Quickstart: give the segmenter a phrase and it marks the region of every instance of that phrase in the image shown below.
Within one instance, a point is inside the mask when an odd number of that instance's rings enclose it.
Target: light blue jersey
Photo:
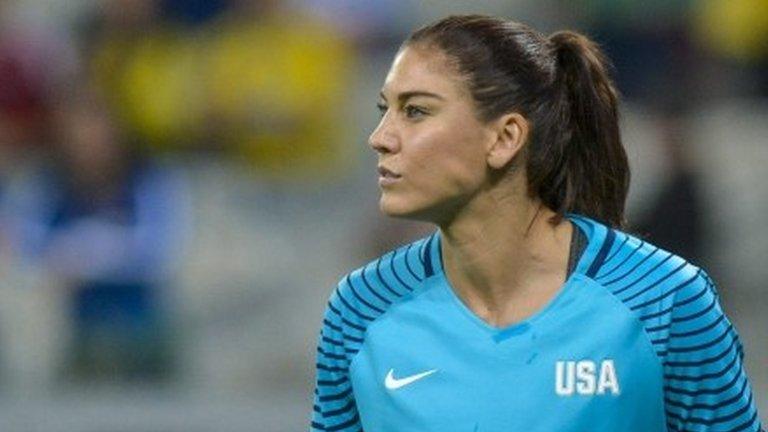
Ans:
[[[742,362],[743,352],[737,333],[720,308],[714,285],[705,272],[680,258],[632,236],[580,216],[570,215],[569,219],[587,236],[587,246],[561,290],[545,307],[526,320],[501,330],[488,325],[464,305],[449,285],[442,268],[438,233],[389,253],[344,277],[328,303],[318,348],[317,375],[312,431],[421,432],[511,432],[564,432],[759,431],[760,423]]]

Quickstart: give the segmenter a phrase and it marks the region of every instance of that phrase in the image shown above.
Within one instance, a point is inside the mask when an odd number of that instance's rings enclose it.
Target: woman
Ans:
[[[396,57],[381,92],[382,119],[369,141],[379,156],[380,208],[388,215],[432,222],[440,228],[435,234],[391,252],[344,277],[329,300],[319,344],[312,430],[419,431],[754,431],[761,428],[742,364],[742,350],[736,333],[718,305],[715,287],[704,271],[621,230],[630,173],[618,128],[616,91],[606,74],[604,58],[594,44],[579,34],[561,31],[547,38],[521,24],[483,16],[452,16],[419,30],[406,41]]]

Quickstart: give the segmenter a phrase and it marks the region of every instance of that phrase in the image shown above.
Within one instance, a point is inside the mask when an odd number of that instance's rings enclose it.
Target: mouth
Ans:
[[[400,178],[401,176],[390,170],[382,166],[378,166],[378,172],[380,176],[380,177],[389,178]]]
[[[401,177],[401,175],[394,172],[382,166],[378,166],[379,180],[379,185],[384,186],[390,185],[398,181]]]

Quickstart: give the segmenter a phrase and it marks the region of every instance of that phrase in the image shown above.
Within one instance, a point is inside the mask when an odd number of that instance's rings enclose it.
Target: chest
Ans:
[[[480,327],[457,310],[438,308],[433,315],[422,310],[401,311],[369,329],[363,349],[355,356],[350,372],[357,405],[365,431],[583,431],[587,430],[664,431],[661,369],[648,346],[647,338],[631,320],[616,319],[586,307],[576,312],[565,310],[555,321],[526,323],[500,332],[491,332]]]

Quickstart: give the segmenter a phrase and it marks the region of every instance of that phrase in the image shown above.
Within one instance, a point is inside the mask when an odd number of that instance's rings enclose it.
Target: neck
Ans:
[[[457,294],[471,310],[491,325],[504,326],[525,318],[533,313],[553,296],[565,282],[571,236],[573,227],[567,220],[553,226],[549,221],[555,213],[539,201],[526,198],[501,197],[491,192],[478,197],[466,206],[448,223],[441,225],[442,250],[446,275]]]

